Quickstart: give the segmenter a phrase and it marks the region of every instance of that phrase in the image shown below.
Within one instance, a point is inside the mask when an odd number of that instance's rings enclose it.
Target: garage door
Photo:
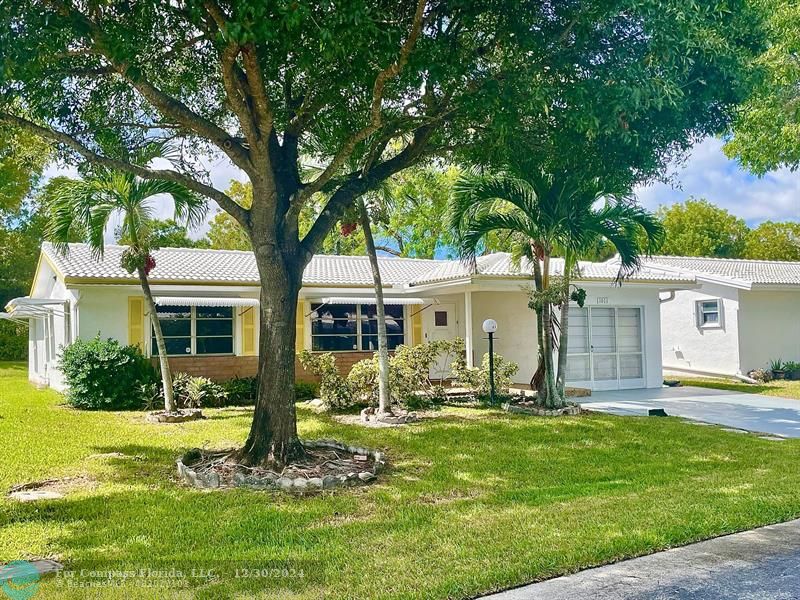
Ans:
[[[566,378],[571,385],[599,390],[639,388],[645,387],[643,344],[642,311],[641,307],[571,307],[570,311],[567,367]]]

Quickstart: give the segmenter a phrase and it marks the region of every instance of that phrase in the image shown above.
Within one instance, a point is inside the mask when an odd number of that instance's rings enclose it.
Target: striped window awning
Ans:
[[[323,304],[330,304],[334,305],[341,304],[376,304],[376,299],[373,297],[327,297],[320,300]],[[424,304],[423,299],[419,298],[397,297],[384,297],[384,304],[389,305],[420,305]]]
[[[157,306],[193,306],[216,307],[255,307],[259,305],[258,299],[252,298],[228,297],[197,297],[191,296],[187,297],[169,296],[154,297],[154,301]]]

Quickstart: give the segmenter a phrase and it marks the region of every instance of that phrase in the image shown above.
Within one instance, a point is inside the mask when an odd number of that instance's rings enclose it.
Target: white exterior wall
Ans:
[[[674,300],[661,303],[662,347],[663,364],[665,369],[674,369],[726,375],[735,375],[741,370],[739,351],[741,309],[740,302],[742,291],[732,287],[709,283],[705,283],[699,290],[678,291]],[[721,315],[719,327],[699,327],[697,315],[697,305],[699,301],[721,299]]]
[[[35,288],[36,298],[58,300],[64,302],[47,306],[48,311],[43,310],[43,316],[29,319],[29,380],[40,385],[48,385],[58,390],[64,390],[63,377],[58,368],[59,357],[62,346],[70,344],[72,337],[72,308],[75,302],[74,296],[55,275],[52,268],[44,261],[39,270]]]
[[[488,350],[488,341],[481,327],[484,319],[491,318],[498,322],[495,346],[495,352],[519,364],[520,369],[514,379],[515,383],[528,384],[537,368],[538,357],[536,319],[535,312],[528,307],[528,297],[521,284],[505,291],[472,291],[474,348],[474,365],[479,366],[483,356]],[[587,292],[585,306],[622,307],[641,307],[643,312],[644,372],[647,387],[661,387],[663,382],[661,360],[661,328],[657,288],[628,283],[620,287],[607,284],[580,284]]]
[[[91,286],[83,286],[81,290],[81,295],[79,305],[79,324],[78,337],[83,340],[90,340],[99,334],[102,339],[113,338],[124,344],[128,344],[128,296],[142,296],[141,291],[137,291],[126,286],[109,287]]]
[[[800,362],[800,290],[796,291],[740,291],[739,337],[741,369],[745,373],[754,368],[767,368],[771,359]]]
[[[519,365],[519,370],[514,379],[515,383],[529,383],[536,369],[538,352],[536,318],[535,312],[527,307],[528,297],[521,288],[514,291],[472,291],[473,321],[473,358],[475,366],[480,366],[484,355],[488,353],[488,338],[481,328],[484,320],[491,318],[497,321],[498,329],[495,335],[494,352]]]

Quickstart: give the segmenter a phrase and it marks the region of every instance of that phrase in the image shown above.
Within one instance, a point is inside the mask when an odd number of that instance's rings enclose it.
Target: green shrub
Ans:
[[[26,360],[28,351],[28,330],[26,326],[17,323],[6,321],[0,321],[0,360],[7,361],[11,361]]]
[[[318,388],[316,384],[309,382],[295,382],[295,399],[297,402],[311,400],[317,397],[318,392]]]
[[[489,354],[485,353],[480,367],[467,367],[464,360],[454,361],[452,373],[455,380],[455,385],[466,388],[479,399],[490,396],[490,387]],[[519,364],[506,359],[501,355],[494,353],[494,375],[496,396],[506,396],[509,392],[509,388],[513,382],[513,376],[519,371]]]
[[[439,340],[412,346],[400,345],[390,359],[389,379],[390,383],[390,390],[393,400],[404,404],[408,407],[417,406],[424,404],[441,404],[446,397],[441,382],[430,382],[430,370],[435,361],[444,355],[444,361],[449,363],[450,357],[457,357],[464,352],[464,342],[460,337],[451,341]]]
[[[430,366],[443,354],[447,355],[463,353],[463,340],[457,339],[453,341],[436,341],[414,346],[399,345],[389,360],[389,390],[391,402],[411,406],[429,405],[442,402],[446,396],[440,383],[432,383],[429,378]],[[338,409],[364,405],[376,406],[378,402],[378,360],[377,353],[371,358],[360,361],[353,366],[347,377],[343,377],[337,369],[335,356],[331,353],[316,354],[305,350],[298,356],[303,367],[320,378],[319,396],[327,406]]]
[[[255,403],[257,388],[257,377],[245,377],[243,378],[237,377],[221,383],[227,395],[227,405],[238,406],[254,404]]]
[[[178,408],[199,408],[220,407],[226,405],[227,394],[223,386],[205,377],[194,376],[184,373],[176,373],[173,377],[173,388],[175,400]]]
[[[226,394],[225,405],[232,406],[243,406],[255,404],[257,393],[257,377],[237,377],[232,379],[224,381],[220,383]],[[317,394],[317,384],[306,382],[297,382],[295,385],[295,395],[296,401],[303,401],[315,398]]]
[[[99,335],[90,341],[78,340],[69,346],[61,348],[59,367],[63,374],[68,388],[66,397],[68,402],[77,408],[93,410],[118,410],[142,408],[147,400],[145,389],[151,383],[157,381],[156,371],[151,364],[135,346],[124,346],[114,339],[101,340]]]
[[[356,405],[377,406],[379,399],[379,373],[378,356],[377,353],[371,358],[361,360],[354,364],[347,376],[346,383],[352,397],[351,404]],[[391,392],[391,381],[392,379],[390,370],[390,394]]]
[[[335,356],[331,353],[325,353],[319,354],[304,350],[297,356],[304,369],[319,377],[319,396],[328,407],[337,409],[352,406],[356,403],[349,385],[346,379],[342,377],[337,368]]]

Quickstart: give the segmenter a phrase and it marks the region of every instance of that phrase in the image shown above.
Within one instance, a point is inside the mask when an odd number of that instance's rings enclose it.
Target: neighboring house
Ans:
[[[757,368],[767,368],[771,359],[800,361],[800,262],[656,256],[646,262],[647,269],[674,275],[694,277],[699,285],[698,289],[677,291],[674,298],[664,298],[661,309],[664,369],[714,375],[740,375]]]
[[[527,263],[516,269],[509,255],[497,253],[478,258],[474,272],[458,261],[381,258],[390,347],[438,339],[465,338],[468,363],[479,363],[488,346],[480,324],[489,317],[499,322],[495,351],[520,364],[517,383],[528,383],[537,363],[535,314],[529,307],[525,287],[532,283]],[[252,252],[165,248],[155,252],[156,265],[150,278],[173,369],[218,379],[256,374],[258,361],[259,279]],[[67,255],[59,254],[51,244],[44,243],[30,296],[10,301],[4,317],[30,319],[30,380],[62,390],[64,386],[57,366],[60,347],[79,338],[88,339],[98,334],[139,346],[148,357],[155,349],[139,283],[120,267],[121,246],[107,246],[102,260],[93,259],[89,246],[71,243]],[[587,290],[586,308],[573,307],[570,322],[569,383],[599,389],[658,387],[662,382],[659,294],[694,287],[694,277],[644,269],[620,286],[615,285],[616,267],[609,264],[583,263],[577,284]],[[296,350],[333,351],[342,370],[371,355],[377,346],[374,293],[368,257],[316,255],[305,270],[296,326]],[[447,372],[448,366],[440,363],[431,372],[433,378]],[[559,274],[564,262],[553,260],[553,274]],[[298,366],[298,379],[310,377]]]

